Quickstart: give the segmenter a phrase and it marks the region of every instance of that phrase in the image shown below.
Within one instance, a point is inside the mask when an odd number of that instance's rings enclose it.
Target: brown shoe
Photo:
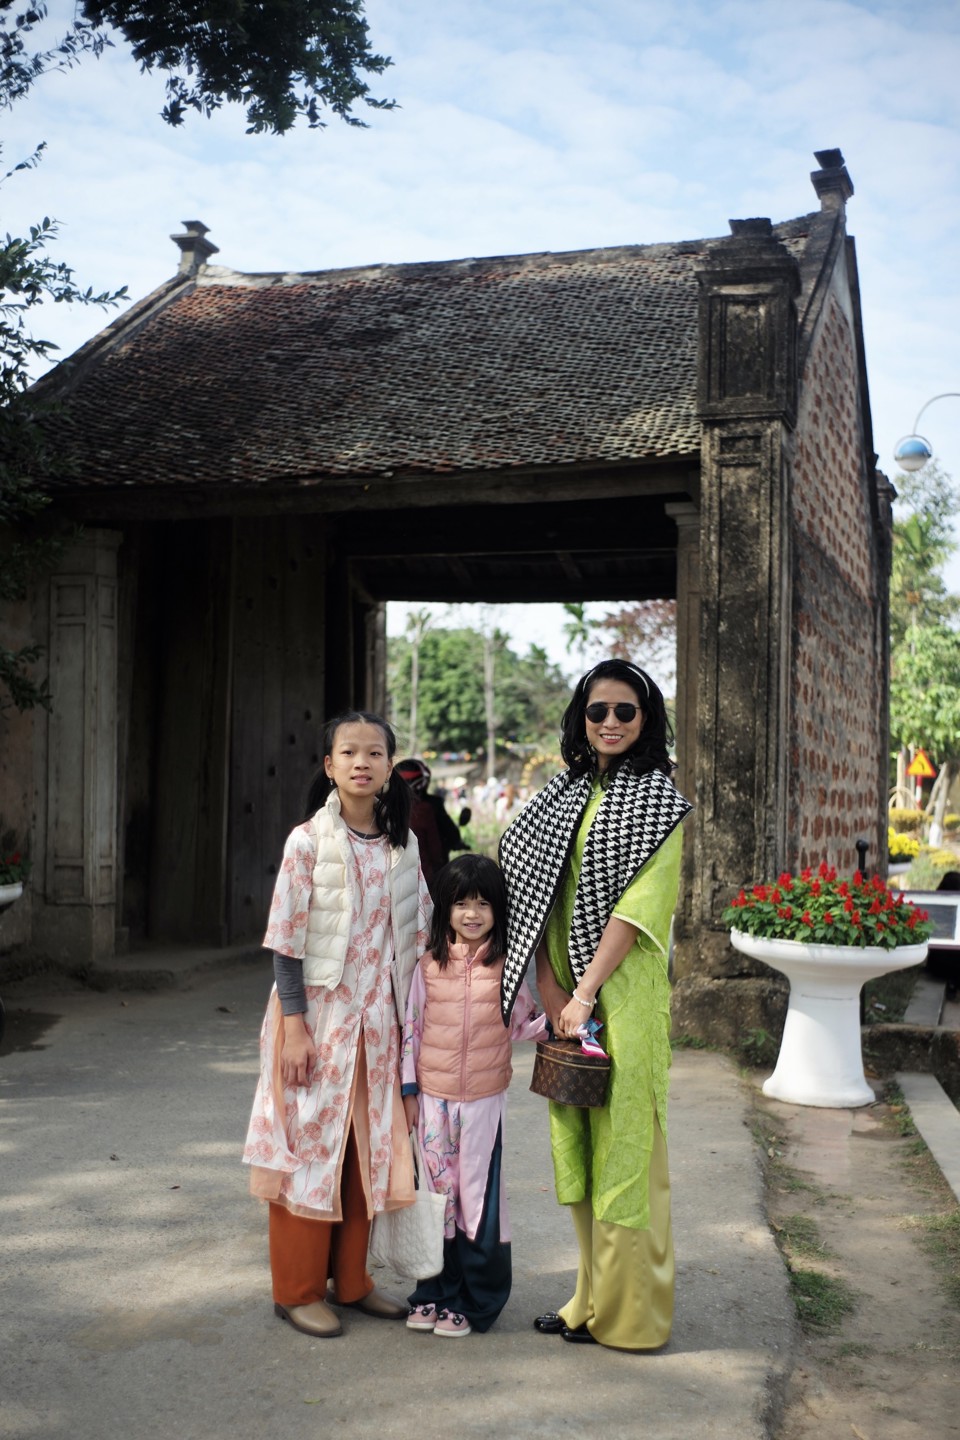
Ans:
[[[366,1296],[352,1302],[341,1302],[329,1291],[328,1298],[331,1304],[347,1308],[352,1308],[372,1317],[406,1321],[409,1311],[409,1306],[386,1295],[375,1288]]]
[[[287,1307],[275,1302],[274,1311],[277,1316],[286,1320],[296,1329],[317,1338],[335,1338],[343,1333],[340,1321],[324,1302],[317,1301],[308,1305]]]

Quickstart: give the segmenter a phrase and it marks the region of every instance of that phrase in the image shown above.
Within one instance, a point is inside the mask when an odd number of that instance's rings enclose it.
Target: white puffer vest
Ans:
[[[334,790],[311,821],[316,841],[316,855],[303,961],[304,984],[333,989],[340,983],[348,944],[352,911],[356,898],[350,845],[346,827],[340,815],[340,798]],[[391,847],[387,880],[393,941],[392,969],[394,998],[402,1025],[411,978],[418,959],[416,946],[419,897],[419,856],[416,838],[411,830],[406,848]]]

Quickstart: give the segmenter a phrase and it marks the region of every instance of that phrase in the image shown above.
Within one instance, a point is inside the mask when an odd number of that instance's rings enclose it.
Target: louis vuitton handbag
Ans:
[[[562,1039],[552,1035],[538,1041],[530,1090],[560,1104],[589,1108],[600,1107],[605,1103],[611,1064],[610,1056],[603,1053],[587,1053],[578,1039]]]

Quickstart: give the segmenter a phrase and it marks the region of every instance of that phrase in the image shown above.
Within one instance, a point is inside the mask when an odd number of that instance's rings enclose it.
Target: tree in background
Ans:
[[[379,109],[393,108],[395,101],[372,98],[362,73],[381,75],[392,61],[371,51],[362,0],[289,0],[270,5],[258,0],[131,0],[80,0],[65,32],[43,48],[34,49],[35,33],[47,18],[47,7],[40,3],[13,14],[10,0],[0,0],[0,110],[23,97],[42,74],[75,65],[84,54],[97,56],[114,43],[111,31],[125,39],[142,70],[167,72],[167,102],[161,113],[167,124],[180,125],[189,109],[207,116],[227,102],[245,105],[249,133],[285,133],[303,116],[310,128],[322,128],[325,108],[353,126],[365,123],[351,112],[356,102]]]
[[[891,616],[891,738],[898,751],[898,792],[907,753],[920,747],[931,750],[941,768],[929,803],[933,807],[931,840],[939,844],[950,783],[960,757],[960,633],[954,624],[960,611],[960,598],[949,592],[941,570],[956,547],[951,523],[960,503],[960,492],[950,477],[931,461],[920,472],[895,477],[898,495],[894,527],[890,598]]]
[[[485,634],[465,626],[447,629],[436,627],[423,634],[419,656],[418,734],[420,746],[428,750],[477,753],[488,749],[484,662]],[[525,658],[516,656],[499,629],[486,638],[495,645],[494,694],[496,737],[502,742],[532,747],[546,741],[554,746],[570,687],[557,666],[549,664],[544,651],[533,646]],[[409,715],[412,660],[412,647],[406,635],[388,640],[388,687],[391,719],[398,729],[401,748],[406,748],[405,717]]]
[[[960,488],[932,459],[919,471],[910,475],[898,474],[896,478],[897,497],[893,531],[893,551],[890,589],[891,643],[894,653],[903,644],[912,628],[948,623],[960,613],[960,597],[949,593],[942,573],[943,567],[956,548],[952,525],[960,503]]]
[[[676,674],[676,601],[672,599],[652,599],[626,605],[606,615],[596,623],[596,628],[605,638],[605,648],[609,655],[637,663],[653,675],[666,696],[670,696],[675,688]]]
[[[563,626],[564,635],[572,650],[578,653],[580,670],[585,669],[585,659],[587,651],[593,638],[596,622],[587,616],[587,608],[585,603],[564,603],[562,609],[568,617]]]

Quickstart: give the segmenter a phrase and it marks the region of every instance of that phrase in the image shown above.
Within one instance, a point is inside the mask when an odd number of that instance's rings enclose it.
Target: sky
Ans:
[[[141,74],[119,38],[114,49],[63,74],[48,75],[0,123],[5,171],[46,140],[43,164],[12,176],[0,192],[0,229],[16,233],[48,214],[62,226],[54,252],[97,292],[124,284],[137,300],[174,274],[180,254],[169,238],[188,219],[202,219],[220,252],[213,260],[240,271],[290,271],[661,242],[726,235],[729,219],[764,215],[779,222],[819,208],[809,177],[816,149],[841,148],[856,190],[848,205],[848,230],[856,238],[875,440],[882,470],[894,477],[893,449],[930,397],[960,389],[960,305],[956,239],[960,211],[960,8],[951,0],[728,0],[415,0],[367,0],[372,46],[395,63],[370,89],[400,103],[394,112],[368,110],[369,129],[350,128],[332,116],[325,131],[294,130],[283,137],[246,136],[243,112],[232,107],[174,130],[162,123],[163,77]],[[95,309],[45,307],[36,330],[69,354],[112,318]],[[920,425],[945,470],[960,479],[960,397],[935,401]],[[570,665],[555,608],[528,620],[527,630]],[[51,24],[69,18],[72,5],[50,0]],[[951,588],[960,590],[960,558],[947,571]]]

